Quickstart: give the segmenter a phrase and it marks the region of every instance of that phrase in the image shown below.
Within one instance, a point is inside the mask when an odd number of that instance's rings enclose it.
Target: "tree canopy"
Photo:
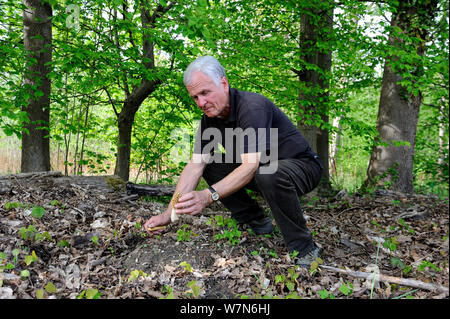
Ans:
[[[413,8],[421,8],[423,1],[408,1],[408,6],[399,6],[398,1],[358,1],[354,0],[324,1],[224,1],[220,0],[172,1],[88,0],[68,1],[45,0],[40,4],[52,7],[52,54],[48,73],[41,76],[51,81],[49,123],[37,123],[50,143],[51,169],[61,169],[67,174],[115,173],[125,179],[162,183],[172,183],[185,162],[174,159],[173,150],[182,140],[192,143],[195,122],[202,114],[190,99],[182,82],[183,71],[192,60],[201,55],[212,54],[223,64],[232,87],[261,93],[274,101],[299,127],[314,128],[316,142],[311,141],[329,164],[329,182],[336,188],[358,189],[367,178],[369,158],[374,145],[380,143],[377,118],[386,59],[396,56],[394,70],[402,76],[398,83],[405,93],[422,97],[418,109],[411,179],[416,191],[447,194],[448,188],[448,0],[435,1],[433,12],[419,10],[404,28],[402,41],[391,41],[394,34],[401,36],[392,20]],[[26,1],[1,0],[0,9],[0,109],[1,147],[6,147],[6,141],[21,139],[30,133],[27,124],[30,120],[29,101],[45,94],[38,85],[26,85],[27,69],[38,62],[36,58],[27,54],[24,40],[23,17],[29,8]],[[18,171],[18,167],[5,159],[5,172]],[[391,180],[383,186],[390,187],[394,184]]]

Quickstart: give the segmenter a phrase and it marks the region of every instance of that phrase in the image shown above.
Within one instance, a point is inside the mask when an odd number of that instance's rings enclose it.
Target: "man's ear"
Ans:
[[[226,76],[225,76],[221,78],[221,83],[225,91],[228,93],[229,87],[228,78],[227,80]]]

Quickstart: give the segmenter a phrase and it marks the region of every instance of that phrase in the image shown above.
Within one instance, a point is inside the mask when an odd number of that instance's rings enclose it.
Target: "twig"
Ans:
[[[412,279],[408,279],[390,276],[385,275],[381,274],[377,274],[377,279],[385,282],[422,289],[431,291],[435,291],[445,293],[447,296],[449,293],[449,288],[445,286],[437,284],[427,283],[420,281]],[[340,273],[359,278],[370,279],[374,276],[374,273],[370,273],[358,271],[353,271],[336,268],[331,266],[321,265],[320,267],[324,269]]]

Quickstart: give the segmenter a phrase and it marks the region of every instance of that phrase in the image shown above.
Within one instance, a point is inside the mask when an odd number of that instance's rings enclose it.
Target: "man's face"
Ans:
[[[208,117],[213,118],[211,117],[227,118],[229,113],[229,89],[226,77],[222,77],[219,87],[206,75],[202,72],[198,71],[193,73],[191,80],[191,84],[186,87],[189,93],[199,107]]]

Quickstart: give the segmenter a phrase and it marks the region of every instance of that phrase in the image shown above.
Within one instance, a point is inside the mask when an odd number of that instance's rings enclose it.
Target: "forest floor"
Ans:
[[[362,195],[341,193],[330,198],[311,196],[304,199],[304,211],[315,240],[322,249],[322,264],[307,270],[295,266],[284,246],[282,238],[278,230],[267,236],[256,235],[247,229],[237,229],[229,218],[230,214],[220,205],[216,204],[197,216],[183,216],[177,224],[171,224],[159,235],[147,235],[142,228],[148,218],[164,211],[166,204],[148,198],[130,199],[121,186],[112,191],[103,177],[52,177],[32,176],[27,178],[3,177],[0,181],[0,298],[198,298],[202,299],[221,298],[365,298],[381,299],[402,298],[448,298],[449,274],[448,256],[449,214],[449,201],[429,196],[413,195],[382,191]],[[359,272],[370,277],[360,278],[353,274]]]

